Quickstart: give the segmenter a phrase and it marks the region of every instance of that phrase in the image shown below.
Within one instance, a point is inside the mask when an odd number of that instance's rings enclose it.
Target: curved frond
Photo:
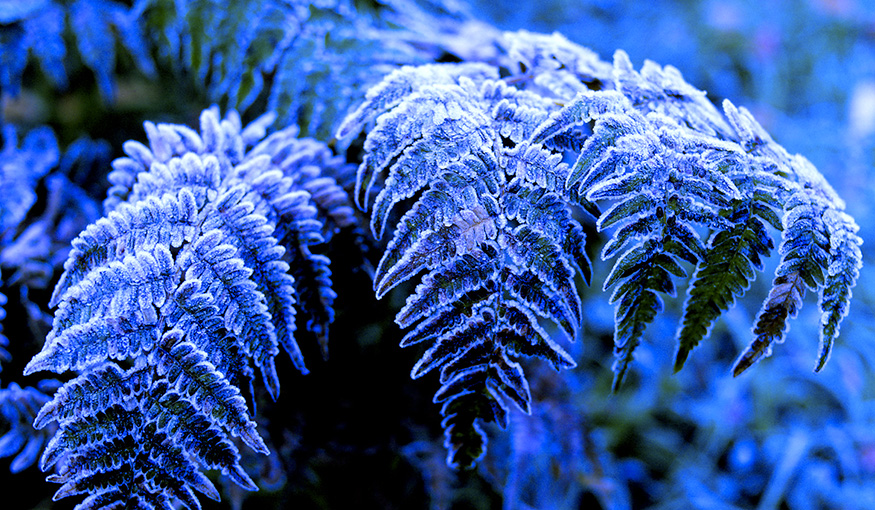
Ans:
[[[778,218],[772,209],[776,205],[767,198],[778,195],[781,189],[770,186],[768,174],[734,173],[739,189],[743,190],[743,198],[734,200],[732,206],[724,213],[732,228],[714,232],[706,248],[704,258],[698,265],[689,288],[682,325],[678,333],[678,349],[675,359],[675,372],[681,369],[690,352],[710,331],[717,318],[734,304],[736,297],[742,296],[756,276],[756,272],[763,270],[763,258],[768,257],[774,246],[768,227],[782,228]]]
[[[588,282],[591,274],[583,229],[569,209],[565,184],[569,172],[560,155],[525,141],[547,117],[552,104],[527,91],[488,78],[477,84],[468,76],[447,80],[456,69],[449,65],[443,72],[405,70],[391,76],[373,92],[372,104],[386,110],[368,114],[376,117],[374,128],[366,135],[364,161],[359,169],[357,188],[360,205],[367,206],[373,188],[380,186],[372,210],[372,231],[380,237],[391,217],[391,209],[408,198],[413,204],[401,218],[376,270],[374,288],[378,297],[423,272],[420,282],[396,317],[396,324],[412,328],[400,345],[426,344],[430,346],[410,373],[415,378],[438,369],[442,385],[435,397],[442,410],[449,464],[457,469],[470,467],[485,453],[484,421],[506,425],[508,403],[529,414],[531,397],[519,358],[536,357],[548,360],[557,370],[574,366],[574,360],[544,331],[539,319],[555,321],[571,340],[576,336],[582,313],[574,275],[579,272]],[[355,112],[346,123],[359,127],[364,113]],[[378,175],[388,169],[382,183]]]
[[[781,258],[771,290],[760,311],[753,331],[755,338],[736,361],[733,367],[733,373],[736,377],[761,358],[771,355],[773,343],[783,343],[788,327],[787,320],[796,316],[801,307],[806,288],[818,292],[824,284],[830,245],[830,235],[821,217],[832,206],[812,189],[802,188],[790,195],[785,203],[784,228],[779,251]]]
[[[44,347],[25,368],[28,374],[42,370],[78,372],[35,417],[37,428],[56,420],[59,429],[42,459],[42,469],[59,466],[51,479],[63,484],[55,498],[88,493],[84,504],[169,506],[177,502],[192,509],[200,507],[195,491],[218,500],[218,492],[198,468],[218,469],[246,491],[258,489],[241,466],[236,437],[256,453],[268,454],[240,387],[249,386],[258,367],[269,394],[276,399],[280,387],[275,362],[281,344],[301,371],[307,373],[295,337],[297,311],[301,311],[325,350],[334,297],[327,257],[309,252],[337,229],[360,229],[349,204],[338,200],[330,178],[321,178],[319,163],[333,171],[342,163],[313,141],[297,142],[288,131],[261,141],[273,116],[267,116],[244,128],[235,112],[221,118],[217,107],[202,113],[200,132],[175,124],[146,124],[149,146],[134,142],[124,145],[128,157],[116,160],[110,180],[114,185],[105,204],[108,214],[85,229],[76,239],[51,301],[58,307]],[[321,193],[318,203],[309,191]]]
[[[838,334],[841,321],[847,315],[851,296],[851,290],[855,285],[862,265],[861,240],[857,233],[859,228],[851,217],[843,212],[830,209],[824,212],[823,220],[830,238],[829,256],[826,276],[820,302],[822,313],[820,343],[820,349],[815,371],[821,370],[829,358],[832,346]]]

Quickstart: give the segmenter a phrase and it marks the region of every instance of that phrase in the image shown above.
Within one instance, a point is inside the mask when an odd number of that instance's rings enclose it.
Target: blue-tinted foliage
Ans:
[[[525,143],[533,128],[543,120],[549,103],[538,95],[501,83],[495,70],[479,65],[451,65],[401,69],[390,75],[340,129],[341,135],[359,130],[369,118],[378,117],[364,144],[366,155],[357,180],[358,198],[365,203],[385,169],[388,173],[373,203],[371,230],[380,238],[393,208],[408,197],[420,197],[402,217],[375,273],[375,290],[378,297],[422,271],[428,271],[395,319],[401,327],[414,327],[401,342],[402,347],[426,342],[431,345],[410,373],[416,379],[432,369],[440,369],[441,386],[433,400],[441,405],[449,465],[468,468],[485,454],[485,438],[479,420],[507,426],[508,400],[528,415],[531,397],[521,365],[514,358],[534,356],[549,360],[556,369],[574,367],[574,362],[540,325],[538,316],[556,323],[567,338],[574,339],[581,316],[580,302],[575,289],[575,271],[590,276],[583,229],[567,206],[565,183],[568,169],[559,156]]]
[[[49,128],[34,129],[19,143],[16,127],[9,125],[3,125],[3,148],[0,154],[2,169],[0,176],[0,225],[0,241],[5,245],[10,243],[17,229],[37,198],[35,190],[37,182],[57,164],[60,155],[56,139]]]
[[[311,196],[308,187],[337,198],[332,178],[319,176],[322,167],[337,167],[342,164],[314,141],[296,139],[294,127],[263,137],[272,114],[243,127],[234,111],[222,119],[215,107],[202,113],[200,133],[182,125],[145,123],[149,146],[133,141],[125,143],[126,157],[114,160],[109,197],[104,204],[106,216],[91,224],[75,239],[49,305],[58,306],[44,348],[26,365],[25,374],[46,370],[61,373],[72,370],[80,375],[65,384],[35,418],[37,428],[56,421],[60,428],[43,454],[41,468],[59,467],[50,480],[63,484],[54,498],[86,493],[85,507],[120,503],[157,508],[178,501],[189,508],[200,508],[193,490],[217,500],[220,495],[198,468],[218,469],[245,490],[257,489],[240,465],[235,437],[258,453],[268,453],[242,394],[257,367],[270,395],[276,399],[280,388],[274,360],[281,344],[301,372],[307,372],[295,337],[296,309],[302,313],[308,329],[326,345],[334,298],[327,258],[310,252],[310,247],[324,242],[324,235],[353,224],[350,205]]]
[[[194,78],[212,100],[222,101],[242,111],[258,100],[266,101],[268,109],[277,112],[280,125],[298,124],[304,134],[328,138],[338,122],[359,99],[357,92],[365,89],[398,65],[425,62],[440,55],[445,37],[453,35],[441,27],[452,27],[462,14],[440,3],[404,1],[374,3],[343,0],[320,1],[298,0],[287,2],[192,0],[181,2],[170,0],[145,0],[143,4],[148,24],[158,29],[158,46],[160,55]]]
[[[754,329],[755,338],[734,365],[736,376],[771,350],[771,343],[783,341],[787,318],[795,316],[805,287],[821,292],[827,271],[833,276],[824,300],[824,331],[818,370],[825,363],[861,263],[856,223],[843,211],[844,203],[808,161],[777,146],[747,111],[725,101],[723,115],[674,68],[648,62],[637,72],[623,51],[616,52],[612,71],[589,52],[556,35],[549,37],[525,33],[504,35],[496,66],[469,63],[406,67],[386,77],[339,129],[339,138],[354,133],[376,118],[365,140],[356,191],[359,205],[367,208],[374,190],[371,228],[380,238],[393,207],[412,196],[416,202],[401,218],[374,276],[377,297],[423,270],[428,271],[395,320],[402,327],[415,326],[401,345],[434,341],[412,371],[413,378],[440,366],[442,386],[434,400],[441,404],[450,465],[467,466],[482,456],[485,438],[474,417],[506,425],[505,397],[529,414],[529,390],[520,368],[510,364],[506,354],[545,357],[557,368],[574,365],[570,357],[552,344],[535,317],[548,318],[574,339],[582,317],[571,269],[578,262],[588,282],[590,272],[583,233],[568,207],[578,203],[597,215],[596,229],[612,232],[601,259],[618,257],[602,288],[616,286],[609,301],[615,304],[615,390],[619,388],[646,328],[665,307],[662,295],[676,296],[675,278],[687,278],[689,264],[696,267],[674,367],[680,369],[692,348],[708,333],[715,319],[747,288],[774,243],[765,222],[784,232],[778,274]],[[505,327],[521,337],[512,343],[503,341]],[[570,167],[560,162],[564,154],[577,159]],[[843,248],[827,260],[830,245]],[[599,213],[598,202],[612,204]],[[783,221],[772,208],[783,208]],[[700,232],[710,232],[707,246]],[[832,228],[820,226],[828,216]]]
[[[15,296],[24,307],[28,324],[32,329],[45,326],[51,323],[45,303],[34,302],[30,297],[31,292],[45,289],[62,266],[69,249],[70,242],[84,226],[99,216],[99,205],[80,187],[90,176],[91,167],[108,161],[108,147],[103,143],[84,138],[76,140],[62,155],[52,130],[47,127],[38,127],[27,132],[22,141],[18,141],[18,128],[7,123],[3,128],[3,148],[0,152],[0,259],[0,268],[4,273],[2,284],[9,296]],[[11,361],[8,338],[0,333],[0,366]],[[7,303],[7,295],[2,295],[0,309]]]
[[[11,457],[10,472],[17,473],[34,464],[40,455],[53,430],[34,431],[32,424],[40,408],[51,399],[47,394],[53,392],[57,386],[57,381],[47,380],[41,383],[39,389],[31,387],[21,388],[16,383],[12,383],[6,388],[0,390],[0,413],[3,417],[3,422],[6,427],[6,431],[0,438],[0,458]]]
[[[18,0],[3,0],[0,4],[0,67],[0,90],[15,97],[20,91],[22,75],[31,56],[38,62],[40,67],[56,86],[64,88],[68,85],[70,53],[65,36],[66,30],[72,33],[78,55],[82,63],[94,72],[99,90],[105,98],[112,98],[114,91],[114,77],[116,64],[115,47],[117,42],[132,57],[139,70],[150,75],[156,72],[151,59],[143,28],[138,19],[143,14],[140,7],[133,8],[113,0],[75,0],[71,2],[60,2],[56,0],[39,0],[23,2]]]
[[[659,294],[676,295],[672,277],[687,277],[682,261],[696,265],[697,271],[690,289],[675,365],[680,370],[689,352],[708,332],[714,320],[744,291],[755,276],[752,268],[762,269],[760,259],[774,244],[762,220],[783,231],[782,258],[774,285],[754,329],[755,339],[734,365],[736,376],[761,357],[770,355],[772,342],[783,342],[786,318],[795,316],[805,289],[822,291],[824,271],[842,272],[831,292],[849,293],[861,263],[856,223],[843,211],[845,204],[805,157],[791,156],[767,135],[747,111],[724,101],[725,120],[702,94],[684,82],[675,68],[660,68],[649,61],[636,73],[623,52],[615,54],[615,92],[581,92],[534,134],[535,142],[593,120],[592,135],[584,140],[567,185],[580,187],[580,194],[592,202],[611,200],[615,204],[600,216],[596,227],[616,229],[601,254],[604,259],[620,254],[603,287],[618,284],[610,300],[617,303],[615,338],[615,388],[621,382],[645,328],[665,306]],[[818,368],[823,366],[846,303],[845,299],[826,303],[824,338]],[[825,250],[833,241],[848,248],[835,254],[840,268],[827,261]],[[738,214],[759,215],[743,227],[726,219],[735,215],[736,221],[748,221]],[[727,242],[725,236],[749,236],[745,244]],[[835,225],[829,233],[819,226],[827,215]],[[712,232],[707,248],[698,233],[705,228]],[[772,207],[782,207],[784,217],[782,225]],[[616,94],[606,105],[605,96]]]
[[[3,123],[0,166],[0,456],[16,475],[0,476],[0,486],[31,504],[9,499],[6,506],[46,507],[48,494],[29,489],[40,465],[60,487],[55,498],[79,495],[79,507],[199,508],[199,496],[268,508],[424,507],[439,508],[870,508],[875,506],[872,402],[873,262],[861,243],[871,232],[875,127],[874,9],[865,1],[776,0],[468,2],[520,27],[555,33],[506,32],[478,22],[453,0],[34,0],[0,0],[0,85]],[[198,131],[166,122],[193,122],[206,100],[239,110],[246,119],[274,110],[250,124],[211,108]],[[414,390],[428,371],[438,372],[435,398]],[[737,378],[788,338],[793,347]],[[300,335],[316,339],[301,345],[314,373],[304,379]],[[139,137],[142,118],[162,119],[146,125],[147,143],[121,141]],[[326,355],[330,328],[332,361],[314,364],[310,352]],[[432,401],[442,404],[443,434],[436,430]],[[369,214],[370,228],[363,227],[353,201]],[[56,370],[67,384],[37,379]],[[374,303],[362,273],[373,276]]]

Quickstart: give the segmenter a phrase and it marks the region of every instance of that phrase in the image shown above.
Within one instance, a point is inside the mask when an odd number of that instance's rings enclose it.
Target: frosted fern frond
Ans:
[[[779,198],[784,194],[784,184],[771,174],[753,169],[744,168],[729,171],[729,175],[743,196],[721,212],[732,225],[729,229],[713,232],[708,242],[704,259],[698,264],[688,290],[688,298],[684,306],[684,320],[678,335],[679,344],[675,359],[675,372],[681,369],[690,352],[703,338],[708,336],[717,318],[732,306],[736,298],[742,296],[756,276],[756,271],[763,271],[763,258],[768,257],[775,245],[769,232],[769,226],[779,230],[783,229],[780,219],[773,209],[781,207]]]
[[[622,381],[646,327],[665,306],[659,294],[676,295],[673,277],[684,278],[688,275],[681,262],[700,263],[706,251],[698,233],[703,227],[721,231],[732,226],[719,211],[740,196],[737,186],[713,163],[721,158],[742,157],[725,144],[694,133],[658,112],[641,113],[622,97],[614,96],[614,104],[610,105],[597,93],[579,93],[574,101],[552,117],[535,135],[536,139],[558,132],[559,123],[576,125],[589,119],[595,121],[592,135],[585,143],[569,177],[567,186],[581,189],[581,195],[591,202],[610,200],[615,204],[600,215],[597,224],[599,230],[614,229],[614,233],[602,251],[602,259],[619,256],[604,284],[604,289],[617,284],[610,301],[617,303],[615,339],[615,390]]]
[[[852,294],[851,289],[855,286],[862,264],[861,239],[857,234],[859,228],[851,217],[842,211],[828,209],[822,217],[830,240],[829,254],[824,285],[820,299],[822,313],[820,341],[820,350],[815,370],[820,372],[829,358],[832,346],[838,335],[841,320],[847,315]]]
[[[773,230],[783,231],[782,264],[770,302],[778,303],[755,333],[782,339],[784,322],[796,309],[804,288],[820,289],[829,270],[828,255],[832,237],[849,254],[834,263],[830,291],[822,303],[825,317],[821,361],[826,358],[859,268],[855,226],[842,211],[844,203],[805,158],[790,155],[767,135],[746,109],[724,102],[722,112],[709,102],[704,93],[687,84],[676,69],[648,62],[635,71],[625,53],[617,51],[612,67],[560,37],[521,33],[506,34],[489,62],[435,65],[397,70],[369,92],[363,105],[342,124],[339,133],[347,136],[373,123],[364,142],[365,155],[358,175],[356,196],[362,208],[372,205],[371,228],[378,238],[392,221],[392,209],[409,200],[374,277],[378,297],[422,271],[428,271],[396,321],[413,329],[401,345],[435,340],[435,354],[424,357],[423,367],[444,366],[469,345],[462,341],[489,329],[478,307],[498,290],[516,289],[515,301],[574,337],[577,326],[576,292],[568,277],[572,263],[585,253],[583,236],[558,212],[575,203],[597,216],[596,228],[609,234],[601,259],[617,258],[603,288],[614,287],[616,356],[614,389],[620,385],[647,327],[663,309],[663,295],[675,296],[676,282],[694,272],[678,340],[675,367],[680,368],[693,348],[709,333],[715,321],[749,286],[774,245]],[[445,421],[452,446],[481,434],[460,428],[461,417]],[[546,217],[555,223],[542,227],[556,252],[528,229]],[[478,410],[464,419],[468,425],[492,398],[482,393],[469,397]],[[821,226],[825,214],[834,219],[833,234]],[[535,217],[518,213],[518,208],[551,212]],[[496,269],[492,253],[513,269]],[[454,332],[448,345],[439,343],[445,331]],[[491,377],[478,372],[474,380],[488,381]],[[457,413],[456,405],[446,405],[445,412]],[[586,279],[589,264],[581,264],[581,271]],[[562,159],[575,161],[569,166],[557,163]],[[445,303],[459,303],[437,313]]]
[[[18,95],[22,77],[31,55],[45,73],[58,88],[66,88],[69,74],[76,70],[68,69],[70,48],[66,46],[65,32],[72,34],[80,61],[94,73],[100,93],[106,98],[113,98],[115,86],[114,74],[116,63],[115,49],[117,44],[129,54],[140,71],[154,76],[155,70],[139,19],[142,13],[139,7],[130,7],[112,0],[76,0],[72,2],[62,2],[55,0],[39,0],[31,2],[15,2],[22,6],[17,9],[4,9],[5,18],[0,19],[0,59],[3,63],[0,75],[0,90],[13,96]]]
[[[758,360],[771,354],[773,344],[783,342],[788,326],[787,319],[795,317],[801,307],[806,288],[820,294],[824,319],[821,334],[821,347],[816,369],[820,371],[828,358],[841,319],[846,314],[850,293],[858,275],[861,264],[860,240],[856,235],[857,226],[849,216],[841,211],[816,188],[804,187],[791,194],[785,205],[783,240],[779,248],[781,259],[772,288],[759,313],[754,330],[755,338],[734,364],[733,373],[737,376]],[[825,286],[827,277],[831,277],[829,285]]]
[[[64,484],[55,494],[55,500],[77,494],[89,494],[80,506],[89,507],[99,500],[103,504],[139,504],[146,508],[164,507],[171,501],[178,501],[188,508],[201,508],[193,489],[215,500],[220,497],[212,482],[197,468],[218,469],[242,487],[255,491],[255,486],[239,465],[239,452],[224,429],[214,425],[210,407],[204,409],[186,393],[180,393],[156,374],[156,366],[133,368],[123,372],[113,364],[107,364],[88,374],[84,374],[66,384],[47,407],[62,426],[48,446],[41,460],[43,470],[57,464],[57,473],[49,477],[49,481]],[[99,390],[98,404],[82,394]],[[201,377],[212,377],[206,369]]]
[[[379,190],[373,204],[371,228],[376,236],[381,237],[395,207],[408,198],[414,203],[402,216],[375,272],[375,290],[378,298],[417,274],[425,273],[395,320],[402,327],[412,327],[400,345],[425,344],[429,346],[410,374],[415,378],[438,369],[442,385],[433,400],[441,406],[449,466],[469,468],[485,454],[486,439],[482,421],[507,426],[508,403],[529,414],[531,397],[519,358],[537,357],[548,360],[557,369],[574,367],[574,360],[554,341],[541,324],[541,318],[554,323],[571,339],[575,338],[582,315],[575,280],[576,267],[589,278],[589,262],[585,255],[583,230],[568,208],[565,185],[568,169],[559,155],[526,143],[536,126],[545,119],[552,102],[494,79],[498,72],[484,72],[485,66],[447,65],[397,71],[372,90],[361,109],[351,114],[339,132],[354,133],[376,114],[376,122],[365,140],[365,157],[359,169],[357,187],[360,204],[367,206],[372,189]]]
[[[822,299],[825,314],[819,370],[826,358],[859,268],[858,238],[844,234],[857,231],[852,219],[841,212],[845,204],[807,160],[790,154],[771,139],[747,111],[725,100],[722,114],[707,101],[703,93],[685,83],[676,69],[646,62],[640,71],[634,70],[624,52],[615,53],[613,83],[600,90],[581,90],[535,131],[533,142],[546,143],[553,139],[558,147],[578,154],[566,185],[590,202],[610,201],[613,205],[599,216],[597,228],[615,230],[602,252],[603,259],[620,255],[604,285],[618,284],[610,300],[617,302],[615,335],[617,354],[615,389],[647,324],[663,309],[661,294],[675,294],[672,277],[687,277],[683,261],[696,266],[678,338],[675,368],[680,370],[690,352],[709,332],[715,321],[746,290],[774,245],[770,227],[783,231],[782,261],[774,287],[757,323],[754,342],[734,366],[736,374],[768,352],[773,341],[782,341],[787,317],[795,316],[806,287],[819,291],[830,266],[827,256],[833,235],[845,248],[835,264],[830,297]],[[826,231],[821,217],[844,218],[834,225],[836,235]],[[700,240],[704,231],[709,231],[707,245]]]
[[[239,463],[240,456],[232,438],[238,438],[255,452],[267,453],[243,395],[257,368],[270,395],[276,399],[280,389],[275,359],[281,345],[301,372],[307,371],[294,334],[297,327],[296,308],[305,311],[306,328],[325,344],[334,300],[327,257],[309,251],[324,241],[323,232],[357,227],[350,205],[323,197],[316,201],[308,189],[336,195],[336,183],[319,172],[342,164],[314,141],[294,138],[295,128],[264,138],[272,114],[244,127],[234,111],[223,118],[215,107],[202,112],[200,133],[184,126],[146,123],[149,146],[134,141],[124,144],[128,157],[115,160],[106,216],[92,223],[76,238],[51,301],[57,308],[44,348],[29,363],[25,372],[75,370],[80,376],[63,386],[35,420],[38,427],[56,420],[61,427],[43,458],[42,469],[59,466],[53,480],[64,484],[55,498],[88,493],[84,504],[122,502],[164,507],[176,500],[189,508],[200,507],[192,489],[216,500],[218,492],[197,468],[219,469],[244,490],[257,489]]]

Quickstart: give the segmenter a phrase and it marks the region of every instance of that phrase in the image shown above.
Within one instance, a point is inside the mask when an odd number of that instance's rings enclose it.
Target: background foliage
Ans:
[[[864,267],[831,361],[820,374],[812,374],[820,314],[810,298],[773,356],[737,379],[732,378],[728,366],[750,339],[750,327],[770,278],[760,278],[689,359],[685,370],[672,375],[673,338],[681,311],[681,300],[673,300],[649,328],[623,390],[611,396],[613,310],[598,287],[583,290],[584,329],[570,351],[579,367],[558,373],[537,364],[528,365],[534,416],[511,414],[508,432],[490,437],[490,453],[475,472],[454,473],[446,467],[437,412],[430,400],[438,381],[409,379],[409,369],[421,353],[396,347],[403,336],[391,320],[404,301],[400,293],[375,302],[366,273],[342,270],[354,264],[333,259],[337,317],[332,328],[331,360],[322,363],[315,342],[301,342],[311,373],[300,377],[287,360],[277,362],[284,392],[278,403],[259,405],[259,427],[270,434],[278,455],[240,460],[263,490],[247,496],[226,487],[221,505],[320,508],[422,508],[718,508],[870,508],[875,506],[875,277],[871,255],[875,154],[875,7],[867,0],[697,1],[590,0],[518,3],[474,0],[470,6],[397,1],[237,2],[238,11],[226,11],[218,0],[46,1],[32,3],[0,0],[3,124],[17,124],[17,142],[10,128],[3,130],[0,251],[5,314],[0,345],[2,434],[27,424],[46,395],[53,383],[21,375],[23,366],[39,349],[51,322],[47,302],[73,236],[99,215],[111,158],[121,156],[124,139],[143,139],[143,120],[196,123],[198,113],[212,102],[239,109],[249,121],[270,107],[279,111],[278,125],[297,123],[303,132],[328,142],[338,121],[372,83],[397,64],[456,58],[477,52],[477,25],[466,22],[476,16],[503,29],[558,30],[608,60],[616,48],[625,49],[638,69],[645,58],[673,65],[717,104],[725,97],[749,109],[778,142],[810,159],[844,198],[864,240]],[[1,488],[23,495],[20,508],[67,507],[67,500],[52,504],[44,475],[27,462],[29,436],[4,435]],[[14,147],[39,149],[43,160],[15,162]],[[88,21],[89,8],[101,3],[112,20]],[[14,43],[29,50],[29,61],[6,51]],[[115,48],[114,58],[94,58],[109,46]],[[764,274],[773,272],[776,260],[769,260]]]

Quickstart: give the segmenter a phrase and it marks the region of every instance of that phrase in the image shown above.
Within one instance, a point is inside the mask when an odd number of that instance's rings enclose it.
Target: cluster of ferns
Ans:
[[[468,469],[486,454],[485,422],[506,426],[511,406],[531,414],[531,394],[523,368],[526,358],[542,358],[557,370],[574,368],[575,360],[562,346],[582,335],[581,285],[602,285],[615,309],[615,391],[633,365],[635,350],[679,283],[688,288],[676,340],[675,370],[680,370],[696,345],[708,336],[717,319],[744,294],[775,248],[780,259],[771,288],[756,318],[750,343],[731,368],[736,376],[773,351],[802,304],[807,289],[819,295],[822,318],[816,371],[828,360],[862,263],[858,228],[829,184],[803,156],[790,154],[772,140],[747,110],[725,100],[719,109],[672,68],[647,62],[637,71],[621,50],[610,64],[562,37],[519,32],[502,34],[477,59],[397,68],[369,90],[338,127],[331,148],[288,127],[271,132],[276,117],[269,113],[244,126],[237,112],[203,111],[198,130],[175,124],[145,124],[147,143],[126,142],[125,157],[113,161],[103,216],[86,227],[73,241],[50,304],[55,308],[51,332],[24,372],[75,373],[49,397],[35,389],[10,388],[30,399],[35,429],[52,431],[19,459],[34,458],[60,487],[54,498],[83,495],[79,508],[201,508],[197,493],[216,500],[220,494],[205,469],[248,491],[258,488],[241,464],[241,448],[271,454],[255,422],[253,384],[261,384],[275,400],[280,392],[275,358],[284,350],[300,373],[308,372],[294,332],[303,323],[325,353],[334,315],[329,243],[341,231],[364,238],[360,219],[367,215],[375,245],[385,246],[372,278],[376,298],[405,290],[410,293],[394,321],[407,331],[400,346],[421,345],[423,354],[410,373],[415,379],[435,370],[441,382],[433,401],[440,406],[449,466]],[[608,238],[597,259],[613,264],[603,282],[594,282],[585,225]],[[341,151],[356,139],[363,144],[352,197],[339,182],[354,170]]]

